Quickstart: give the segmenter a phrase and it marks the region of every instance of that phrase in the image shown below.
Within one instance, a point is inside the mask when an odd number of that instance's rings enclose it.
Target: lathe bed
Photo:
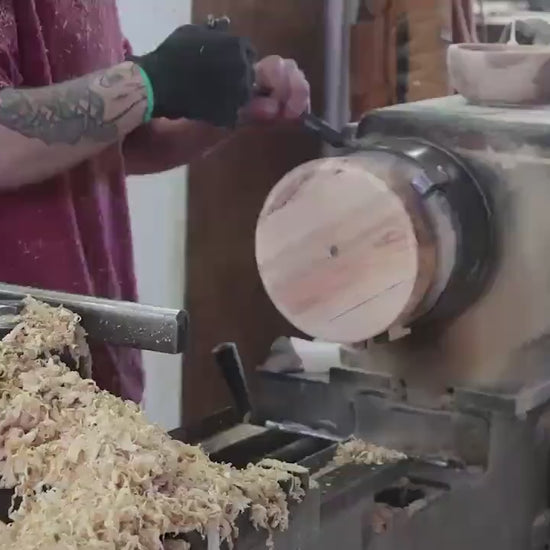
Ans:
[[[311,483],[304,502],[292,507],[289,531],[275,535],[275,548],[283,550],[333,549],[404,550],[488,550],[545,550],[550,543],[550,499],[548,469],[550,456],[548,416],[550,397],[550,246],[550,216],[546,214],[550,200],[550,109],[494,109],[468,106],[459,96],[382,109],[366,116],[357,127],[357,151],[344,151],[342,156],[362,150],[390,150],[398,138],[449,153],[478,182],[487,199],[492,245],[483,277],[475,281],[464,307],[455,307],[461,296],[455,295],[444,315],[421,315],[410,322],[411,333],[394,341],[391,330],[347,351],[343,365],[326,365],[324,372],[259,373],[251,424],[229,411],[204,421],[200,426],[173,431],[172,437],[191,443],[201,443],[213,459],[241,466],[267,457],[307,466]],[[381,466],[331,464],[338,444],[352,435],[406,453],[410,459]],[[265,548],[266,536],[243,523],[235,548],[248,550]],[[169,342],[182,336],[181,313],[165,311],[175,332],[163,339],[163,351],[176,352],[182,348]],[[192,548],[206,548],[206,541],[193,540]],[[140,346],[139,336],[130,344]]]
[[[405,474],[428,498],[422,497],[405,507],[395,507],[385,533],[371,533],[346,544],[346,535],[359,532],[364,522],[350,520],[358,510],[339,510],[341,543],[345,548],[392,549],[545,549],[550,541],[548,474],[549,459],[548,406],[550,394],[550,286],[550,216],[550,109],[489,108],[469,105],[461,96],[456,96],[380,109],[366,115],[356,128],[354,149],[342,151],[342,159],[360,157],[371,159],[371,171],[395,193],[405,172],[415,175],[408,183],[417,190],[419,203],[427,204],[435,189],[451,204],[451,227],[460,236],[453,272],[439,288],[439,297],[423,306],[421,299],[415,312],[406,311],[386,333],[369,335],[364,327],[366,342],[345,351],[342,367],[329,364],[323,373],[261,373],[257,401],[259,417],[283,424],[303,425],[347,438],[350,434],[415,456]],[[257,236],[257,254],[260,272],[274,305],[295,325],[315,337],[333,328],[319,313],[299,316],[290,296],[294,296],[292,262],[284,272],[285,233],[278,239],[261,216]],[[308,167],[311,184],[297,200],[310,201],[311,211],[328,211],[315,186],[333,184],[325,178],[323,162]],[[484,221],[475,206],[462,210],[460,180],[466,185],[468,179],[478,185],[488,210]],[[309,291],[319,280],[320,258],[316,270],[301,262],[300,285]],[[476,243],[489,247],[467,268],[461,243],[474,248]],[[376,495],[364,493],[359,509],[371,519]],[[338,276],[338,257],[325,256],[327,279]],[[306,171],[305,165],[281,180],[280,189],[297,181]],[[393,157],[392,170],[376,167],[380,153]],[[364,320],[377,313],[365,294]],[[270,246],[277,251],[279,264],[268,264]],[[350,190],[358,170],[365,168],[357,163],[349,173]],[[287,204],[285,223],[292,227],[294,211]],[[266,202],[265,214],[277,199],[277,189]],[[301,243],[306,246],[313,227],[306,229]],[[411,218],[420,211],[408,205],[407,210]],[[366,168],[364,185],[373,185]],[[329,242],[342,251],[346,244]],[[436,232],[436,239],[445,238],[445,231]],[[334,294],[332,304],[345,302]],[[394,331],[401,324],[410,330]],[[444,271],[436,269],[433,281]]]

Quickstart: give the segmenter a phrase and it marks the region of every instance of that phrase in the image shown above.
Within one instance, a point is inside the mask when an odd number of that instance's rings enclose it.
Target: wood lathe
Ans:
[[[402,451],[416,459],[394,466],[394,480],[377,485],[377,470],[357,467],[357,477],[367,479],[374,485],[338,502],[321,526],[320,548],[329,548],[346,532],[346,548],[545,549],[550,537],[548,470],[549,458],[548,408],[550,400],[550,286],[550,220],[547,211],[550,200],[550,109],[543,105],[518,108],[472,105],[460,95],[385,108],[367,114],[356,127],[354,148],[335,158],[317,160],[296,168],[279,182],[266,201],[257,225],[256,250],[259,272],[267,292],[277,310],[307,336],[343,344],[341,365],[326,364],[324,372],[261,372],[257,415],[294,429],[298,426],[327,430],[334,436],[355,436]],[[383,533],[377,529],[382,514]]]
[[[289,530],[274,537],[275,548],[286,550],[327,550],[337,547],[349,550],[488,550],[546,550],[550,544],[550,422],[550,215],[550,109],[544,105],[517,108],[471,105],[461,95],[375,110],[348,132],[347,147],[338,156],[305,164],[286,175],[269,195],[258,221],[256,244],[259,274],[275,307],[304,334],[342,344],[341,362],[311,373],[299,369],[260,370],[256,394],[250,399],[235,346],[223,345],[214,351],[234,395],[238,414],[225,412],[194,426],[172,432],[173,437],[202,445],[212,459],[241,467],[268,457],[308,467],[310,484],[304,502],[292,507]],[[408,459],[384,464],[343,464],[332,461],[340,443],[353,436],[405,453]],[[265,534],[257,532],[243,519],[236,549],[265,549]],[[76,299],[35,293],[39,299],[80,307]],[[172,312],[170,325],[180,334],[182,313]],[[207,548],[204,539],[188,536],[192,548]],[[10,288],[5,296],[11,300],[28,292]],[[96,333],[99,338],[113,338],[110,331]],[[144,345],[136,337],[126,345]],[[166,345],[162,351],[176,351],[177,346]]]
[[[239,414],[223,413],[196,426],[171,432],[175,438],[203,445],[213,459],[241,466],[267,457],[307,466],[312,482],[303,503],[292,506],[289,529],[274,536],[275,548],[290,550],[345,548],[349,550],[442,549],[544,550],[550,542],[550,515],[548,473],[550,450],[547,416],[550,400],[549,346],[550,312],[550,218],[546,212],[550,196],[550,112],[547,108],[511,109],[474,106],[457,96],[381,109],[366,115],[355,130],[354,148],[335,158],[316,161],[286,175],[269,197],[259,221],[257,246],[260,273],[277,308],[307,333],[345,343],[342,365],[327,365],[325,372],[260,372],[257,393],[243,407],[237,361],[232,385]],[[407,454],[409,459],[381,465],[336,464],[332,461],[340,442],[354,436]],[[79,309],[79,298],[6,287],[4,297],[11,301],[29,292],[41,299]],[[243,517],[236,549],[265,549],[265,534],[256,532]],[[114,326],[123,335],[126,322],[136,322],[124,303],[93,309],[92,320],[123,313]],[[181,337],[183,312],[171,312],[169,324]],[[206,548],[207,541],[189,536],[193,548]],[[229,359],[224,356],[224,375],[231,376]],[[95,326],[81,309],[87,328]],[[157,329],[142,326],[144,337]],[[113,339],[111,331],[95,337]],[[135,337],[128,345],[144,345]],[[164,351],[180,349],[172,342]],[[4,494],[4,512],[11,495]]]

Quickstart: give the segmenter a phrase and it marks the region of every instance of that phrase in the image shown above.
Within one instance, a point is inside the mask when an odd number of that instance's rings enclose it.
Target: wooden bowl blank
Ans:
[[[472,103],[485,105],[518,106],[538,105],[550,103],[550,47],[542,46],[495,44],[456,44],[449,47],[447,57],[448,70],[451,83],[455,90]]]
[[[268,197],[259,218],[256,231],[256,256],[259,272],[267,293],[278,310],[296,327],[307,334],[330,342],[351,343],[362,342],[404,322],[423,298],[432,279],[435,268],[435,250],[430,231],[425,225],[420,202],[409,182],[385,179],[371,170],[372,164],[367,157],[352,156],[311,161],[291,171],[277,184]]]

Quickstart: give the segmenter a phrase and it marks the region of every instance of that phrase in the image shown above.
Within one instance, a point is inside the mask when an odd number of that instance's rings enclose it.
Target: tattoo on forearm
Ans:
[[[118,138],[117,122],[138,106],[144,106],[147,100],[145,88],[140,79],[133,78],[136,74],[136,66],[132,64],[113,68],[102,73],[81,78],[77,80],[47,88],[35,89],[6,89],[0,92],[0,125],[22,134],[26,137],[39,139],[48,145],[63,144],[75,145],[82,139],[89,139],[102,143],[111,143]],[[112,103],[108,106],[106,100],[107,92]],[[106,97],[101,92],[102,88],[106,93]]]

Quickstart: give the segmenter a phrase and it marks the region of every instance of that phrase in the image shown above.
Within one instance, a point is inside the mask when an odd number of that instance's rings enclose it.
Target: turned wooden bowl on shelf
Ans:
[[[511,44],[456,44],[449,47],[447,55],[447,63],[451,86],[470,102],[475,104],[497,106],[537,106],[550,104],[550,46],[542,46]]]

